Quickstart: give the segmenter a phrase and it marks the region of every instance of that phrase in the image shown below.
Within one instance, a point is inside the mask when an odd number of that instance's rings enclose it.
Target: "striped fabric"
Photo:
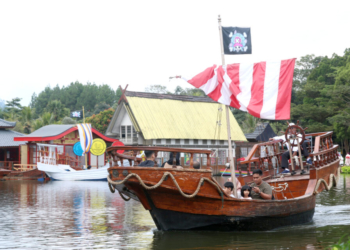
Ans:
[[[241,110],[247,112],[256,117],[264,119],[275,120],[286,120],[290,119],[290,110],[293,76],[295,59],[289,59],[276,62],[244,63],[219,66],[215,65],[207,69],[187,82],[195,87],[203,90],[209,97],[218,102]]]
[[[83,156],[84,154],[89,152],[92,145],[92,139],[93,141],[92,133],[91,124],[81,123],[83,124],[77,124],[77,126],[79,133],[81,147],[83,151]]]

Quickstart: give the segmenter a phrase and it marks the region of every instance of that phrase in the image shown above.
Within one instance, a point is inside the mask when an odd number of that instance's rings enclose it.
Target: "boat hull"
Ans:
[[[226,231],[262,231],[271,230],[280,227],[302,224],[311,222],[314,214],[314,209],[299,213],[286,216],[277,216],[273,217],[265,216],[249,217],[237,216],[215,215],[196,214],[184,213],[175,211],[160,209],[153,206],[150,213],[158,229],[163,231],[178,230],[203,230]]]
[[[107,171],[108,167],[106,166],[98,169],[88,170],[83,170],[77,171],[73,169],[66,165],[52,165],[40,163],[38,163],[38,169],[42,170],[43,171],[49,176],[51,180],[60,181],[107,181],[107,176],[108,172]]]
[[[331,185],[332,176],[338,176],[339,166],[339,160],[322,167],[310,170],[310,175],[297,175],[275,179],[265,180],[278,189],[279,185],[286,185],[289,187],[282,193],[275,193],[275,200],[248,200],[231,198],[221,194],[211,176],[211,172],[205,171],[150,168],[135,167],[131,168],[119,167],[113,167],[109,168],[110,178],[114,181],[120,181],[130,174],[137,174],[139,178],[131,177],[124,182],[125,187],[138,197],[145,209],[149,211],[158,229],[163,231],[176,230],[210,230],[253,231],[269,230],[281,227],[307,223],[312,220],[316,202],[316,191],[323,191],[326,185]],[[249,184],[251,175],[241,179],[242,183]],[[263,177],[268,179],[271,175],[269,171],[265,171]],[[318,185],[319,179],[324,179],[325,185]],[[200,185],[199,180],[204,178],[211,181],[205,181]],[[138,178],[144,181],[141,186]],[[192,197],[185,197],[191,194],[196,194]],[[171,173],[171,178],[164,178]],[[156,188],[150,188],[155,185],[159,186]],[[175,185],[174,178],[178,184]],[[183,191],[179,192],[178,187]]]

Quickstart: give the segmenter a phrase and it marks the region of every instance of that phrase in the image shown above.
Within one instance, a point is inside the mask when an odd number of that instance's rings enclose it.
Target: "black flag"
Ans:
[[[71,115],[69,115],[73,118],[82,118],[83,117],[82,112],[83,111],[75,111],[71,112]]]
[[[222,27],[224,52],[224,54],[228,54],[232,55],[237,54],[252,54],[251,35],[251,33],[250,28],[228,27]]]

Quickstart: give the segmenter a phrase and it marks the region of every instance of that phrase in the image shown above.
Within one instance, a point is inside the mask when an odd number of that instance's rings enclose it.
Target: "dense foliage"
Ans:
[[[95,114],[90,117],[86,118],[86,122],[89,123],[91,123],[92,127],[93,127],[102,133],[105,133],[110,122],[113,116],[115,110],[112,108],[110,108],[103,111],[96,115]]]

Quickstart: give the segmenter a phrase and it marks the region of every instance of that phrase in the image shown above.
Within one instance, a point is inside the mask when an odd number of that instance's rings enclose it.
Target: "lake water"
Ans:
[[[345,234],[350,235],[350,175],[341,175],[338,185],[329,192],[325,191],[317,196],[315,215],[311,223],[264,232],[219,232],[197,231],[184,231],[162,232],[157,230],[148,211],[144,210],[141,204],[133,200],[126,202],[120,198],[119,193],[111,194],[106,182],[52,182],[42,183],[35,181],[6,181],[0,182],[0,249],[323,249],[336,241]]]

